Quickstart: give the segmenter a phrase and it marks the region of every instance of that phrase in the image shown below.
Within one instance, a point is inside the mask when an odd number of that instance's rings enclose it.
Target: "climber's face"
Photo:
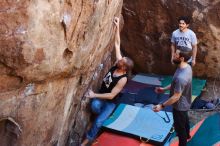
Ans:
[[[122,59],[118,60],[117,64],[116,64],[119,69],[121,69],[125,70],[126,68],[126,58],[124,56]]]

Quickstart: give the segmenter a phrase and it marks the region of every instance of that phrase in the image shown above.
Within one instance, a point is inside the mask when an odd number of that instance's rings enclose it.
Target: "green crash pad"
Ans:
[[[202,125],[201,125],[199,129],[194,136],[187,144],[187,146],[209,146],[218,145],[220,142],[220,113],[216,113],[216,114],[210,116],[206,119],[205,120]]]

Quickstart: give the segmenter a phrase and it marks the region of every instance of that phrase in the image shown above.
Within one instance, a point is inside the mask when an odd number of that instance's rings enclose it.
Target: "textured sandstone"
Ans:
[[[83,96],[86,90],[90,87],[97,88],[98,82],[109,67],[111,60],[111,54],[114,31],[112,21],[115,16],[119,16],[122,6],[122,0],[62,0],[56,1],[34,0],[30,1],[22,0],[2,0],[0,4],[0,141],[1,145],[9,144],[26,146],[45,145],[78,145],[89,119],[88,110],[87,111],[88,100],[83,100]],[[141,0],[124,0],[123,11],[125,22],[122,34],[122,47],[127,55],[136,61],[135,67],[136,71],[153,73],[168,74],[172,74],[175,68],[170,65],[170,36],[172,31],[177,28],[177,24],[176,20],[179,15],[186,14],[192,16],[193,20],[191,27],[196,33],[199,41],[197,63],[194,69],[194,75],[199,76],[215,77],[219,75],[219,63],[220,59],[219,55],[220,37],[220,0]],[[104,69],[100,66],[100,62],[104,64]]]
[[[94,73],[97,76],[102,75],[105,71],[100,69],[99,64],[103,62],[105,70],[111,62],[111,57],[112,43],[114,35],[113,20],[114,16],[119,16],[122,5],[122,0],[62,0],[56,1],[34,0],[30,1],[22,0],[2,0],[0,4],[0,88],[0,143],[4,145],[10,144],[12,140],[14,145],[30,146],[43,145],[65,145],[71,128],[81,135],[88,121],[88,112],[85,110],[88,100],[82,100],[84,93],[90,85],[96,87],[98,82],[91,82]],[[14,124],[7,118],[11,117],[18,125]],[[21,127],[21,135],[17,134],[19,127]],[[6,131],[2,129],[6,127]]]

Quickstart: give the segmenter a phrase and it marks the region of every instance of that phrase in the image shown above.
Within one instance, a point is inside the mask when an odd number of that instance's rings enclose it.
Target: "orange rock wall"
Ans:
[[[8,144],[12,138],[4,139],[4,128],[6,128],[11,136],[17,141],[12,144],[25,146],[48,145],[65,145],[71,128],[78,127],[78,133],[82,134],[88,121],[88,112],[86,112],[86,106],[89,100],[81,100],[88,87],[92,86],[96,87],[98,85],[97,76],[104,74],[111,63],[111,55],[114,33],[113,17],[120,16],[122,4],[122,0],[96,0],[92,1],[88,0],[62,0],[56,1],[34,0],[30,1],[22,0],[17,1],[7,0],[2,0],[0,4],[0,101],[0,143],[4,145]],[[22,130],[21,135],[13,136],[14,133],[20,133],[15,129],[10,131],[5,123],[14,123],[7,120],[2,123],[3,119],[8,119],[8,117],[12,118]],[[104,65],[103,69],[99,66],[102,62]]]

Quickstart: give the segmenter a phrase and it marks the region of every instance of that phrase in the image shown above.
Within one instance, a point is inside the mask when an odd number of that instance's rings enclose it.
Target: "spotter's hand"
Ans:
[[[155,90],[156,93],[164,93],[164,88],[160,87],[156,87]]]
[[[156,105],[155,106],[154,104],[153,109],[154,112],[158,112],[162,109],[162,105],[160,104]]]

